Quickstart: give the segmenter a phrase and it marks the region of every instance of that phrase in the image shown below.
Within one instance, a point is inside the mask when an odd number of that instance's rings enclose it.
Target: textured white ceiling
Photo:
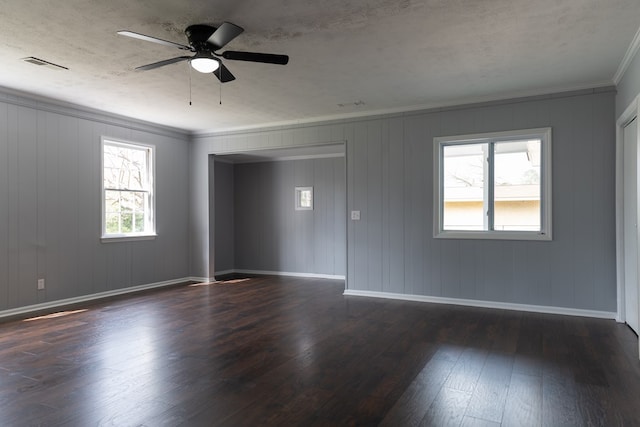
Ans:
[[[463,102],[610,84],[619,65],[640,24],[640,0],[619,0],[315,0],[108,0],[0,0],[0,86],[195,132],[215,131],[427,106],[450,105]],[[138,66],[184,54],[180,50],[116,35],[116,31],[125,29],[185,44],[184,27],[198,23],[218,24],[227,20],[245,28],[245,32],[228,45],[228,49],[288,54],[291,62],[286,66],[233,61],[224,62],[238,79],[222,86],[222,105],[219,105],[220,87],[215,76],[191,73],[193,105],[189,105],[189,71],[186,62],[144,72],[132,71]],[[68,67],[69,71],[59,71],[24,63],[20,58],[33,56]]]

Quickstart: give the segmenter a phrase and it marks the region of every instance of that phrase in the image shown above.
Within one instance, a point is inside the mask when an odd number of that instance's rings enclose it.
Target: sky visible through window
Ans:
[[[496,148],[495,163],[495,180],[496,186],[515,185],[540,184],[540,141],[535,139],[530,141],[502,142],[494,144]],[[444,147],[444,163],[445,171],[444,182],[445,188],[460,187],[484,187],[484,159],[488,143],[474,144],[453,145]]]

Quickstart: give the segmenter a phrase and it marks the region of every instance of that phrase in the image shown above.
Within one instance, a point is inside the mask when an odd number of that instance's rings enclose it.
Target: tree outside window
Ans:
[[[152,147],[114,141],[103,140],[103,212],[104,216],[103,231],[103,237],[116,236],[132,236],[150,234],[154,234],[152,204]]]

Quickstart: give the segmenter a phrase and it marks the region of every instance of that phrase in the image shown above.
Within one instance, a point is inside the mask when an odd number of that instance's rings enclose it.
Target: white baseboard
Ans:
[[[124,288],[71,298],[42,303],[5,310],[0,311],[0,319],[13,316],[19,316],[39,311],[48,310],[80,303],[88,302],[104,298],[138,292],[145,290],[170,286],[191,281],[200,281],[199,279],[189,277],[183,278]]]
[[[404,294],[370,291],[363,291],[346,289],[343,294],[347,296],[355,296],[381,298],[421,302],[467,306],[485,308],[509,310],[551,314],[587,317],[609,319],[616,319],[617,312],[610,312],[559,307],[497,302],[465,299]]]
[[[254,270],[243,270],[241,269],[237,270],[233,269],[235,270],[230,270],[215,272],[215,276],[220,276],[230,274],[241,274],[260,275],[283,276],[293,277],[308,278],[326,279],[335,280],[346,280],[346,277],[343,275],[335,275],[321,274],[311,273],[289,272],[274,271]]]

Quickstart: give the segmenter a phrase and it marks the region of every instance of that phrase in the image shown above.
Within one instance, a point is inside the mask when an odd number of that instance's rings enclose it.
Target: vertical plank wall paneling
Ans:
[[[91,285],[90,293],[100,292],[95,290],[96,284],[94,280],[94,270],[92,266],[96,265],[94,259],[95,248],[98,243],[92,237],[95,232],[93,218],[101,216],[101,206],[97,203],[92,203],[85,206],[86,212],[82,213],[79,209],[77,221],[77,239],[79,247],[89,250],[78,252],[77,275],[81,278],[90,278],[87,282]],[[78,161],[77,177],[88,177],[84,179],[78,179],[78,200],[90,200],[95,197],[93,189],[100,186],[100,165],[90,161]],[[92,144],[80,143],[80,141],[98,141],[100,136],[95,134],[92,124],[86,120],[79,120],[78,124],[77,151],[78,159],[94,159],[100,156],[100,148],[98,144]],[[44,258],[46,252],[42,251],[38,256]],[[43,137],[46,133],[46,129],[43,129]]]
[[[214,176],[218,181],[214,182],[215,230],[216,273],[231,270],[243,270],[304,273],[345,276],[346,272],[345,233],[346,227],[344,214],[346,210],[344,157],[324,158],[231,164],[216,160]],[[295,211],[294,190],[296,186],[312,186],[314,190],[314,209],[309,211]],[[230,248],[234,251],[232,259],[228,252]],[[234,233],[229,233],[229,225]]]
[[[18,273],[18,281],[22,283],[28,282],[36,283],[36,268],[37,264],[36,251],[34,251],[34,244],[37,240],[37,211],[33,209],[37,202],[37,174],[33,173],[33,166],[36,162],[37,156],[37,145],[36,141],[37,127],[33,125],[36,120],[36,111],[20,107],[17,110],[17,129],[24,130],[17,133],[17,201]],[[28,287],[22,287],[18,289],[17,305],[24,305],[37,300],[36,286]]]
[[[213,278],[213,272],[208,269],[215,261],[210,254],[210,243],[209,226],[210,222],[209,209],[209,194],[210,188],[209,181],[209,143],[196,140],[189,145],[189,183],[188,187],[189,197],[189,212],[190,216],[189,231],[190,244],[189,249],[189,269],[191,276],[206,279]]]
[[[442,109],[255,131],[196,137],[196,143],[208,147],[208,153],[231,152],[255,146],[277,148],[287,145],[319,144],[346,140],[348,210],[361,210],[361,221],[347,220],[347,282],[350,289],[572,308],[612,312],[616,310],[615,250],[615,131],[614,127],[615,93],[611,88],[596,89]],[[543,127],[553,127],[553,242],[448,240],[433,238],[433,137]]]
[[[214,240],[215,238],[214,251],[215,267],[217,271],[228,271],[234,269],[235,259],[235,255],[234,218],[235,214],[234,207],[234,190],[233,165],[228,163],[216,160],[214,164]]]
[[[0,310],[8,308],[11,260],[9,259],[10,249],[10,230],[9,226],[11,218],[10,209],[14,206],[10,197],[10,184],[9,180],[12,175],[10,169],[11,161],[10,163],[9,118],[9,104],[0,103],[0,202],[0,243]]]
[[[364,230],[367,240],[365,255],[369,263],[367,283],[371,290],[382,291],[382,261],[383,247],[382,242],[383,228],[379,226],[382,222],[383,205],[382,198],[382,134],[388,123],[380,121],[372,121],[367,123],[366,137],[367,145],[366,168],[367,176],[371,178],[366,181],[366,203],[363,207],[365,212],[368,216]]]
[[[353,177],[353,190],[348,192],[351,199],[350,210],[360,210],[361,220],[357,221],[350,221],[350,225],[353,230],[353,237],[348,241],[349,246],[352,250],[348,259],[348,264],[353,266],[353,276],[357,281],[369,284],[368,254],[368,243],[367,225],[370,220],[369,213],[366,208],[368,187],[367,184],[368,163],[367,152],[367,122],[358,122],[353,125],[354,132],[353,139],[346,144],[353,146],[353,156],[349,159],[348,168],[348,175]]]
[[[8,139],[7,137],[9,161],[7,165],[9,173],[8,183],[9,191],[8,196],[9,212],[8,235],[8,277],[9,283],[16,282],[19,280],[19,225],[18,221],[19,215],[19,183],[17,178],[18,172],[18,166],[17,161],[19,152],[18,147],[18,108],[14,106],[10,106],[8,113]],[[7,285],[7,306],[13,306],[18,304],[18,288]]]
[[[16,97],[0,101],[0,310],[7,310],[129,287],[189,277],[189,184],[187,172],[189,165],[189,142],[186,135],[110,116],[59,107]],[[100,139],[102,135],[156,145],[157,238],[152,241],[101,243],[101,162]],[[38,278],[45,278],[45,290],[37,290]]]
[[[609,279],[607,274],[609,266],[616,265],[616,241],[610,238],[611,229],[608,225],[612,213],[610,206],[616,206],[616,195],[608,184],[611,165],[615,165],[616,159],[616,152],[610,146],[606,123],[611,112],[605,103],[594,104],[594,117],[601,121],[601,125],[593,128],[593,142],[594,146],[592,176],[593,176],[594,210],[594,241],[606,246],[600,251],[595,253],[594,262],[595,267],[593,280],[597,283],[602,283]],[[602,287],[596,287],[594,297],[595,301],[605,301],[609,304],[615,306],[616,301],[611,299],[616,297]]]
[[[405,280],[404,249],[405,234],[404,229],[404,207],[403,203],[405,191],[405,184],[404,175],[398,172],[403,170],[404,160],[404,120],[400,118],[394,118],[389,121],[389,139],[388,158],[383,159],[388,165],[388,176],[383,180],[388,182],[389,192],[385,200],[389,213],[386,226],[388,236],[387,263],[389,267],[389,275],[383,275],[383,281],[386,285],[385,290],[392,293],[403,293]],[[353,287],[349,281],[349,287]]]

